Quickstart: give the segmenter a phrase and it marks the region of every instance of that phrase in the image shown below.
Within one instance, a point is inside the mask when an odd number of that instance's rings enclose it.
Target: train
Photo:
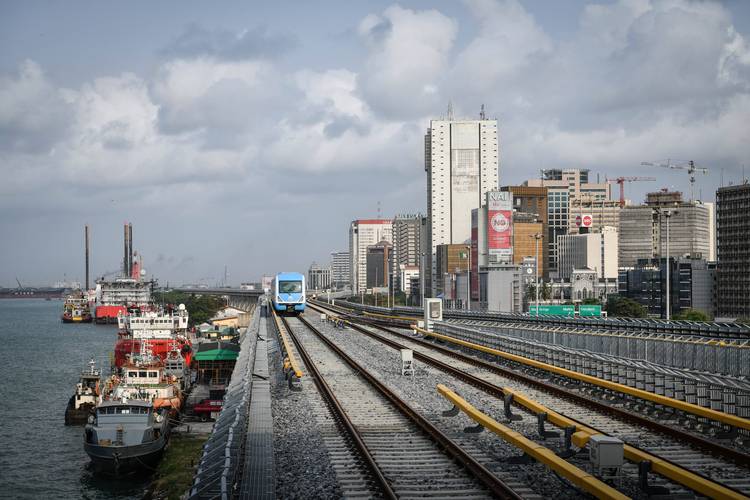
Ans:
[[[281,272],[276,275],[273,282],[272,293],[272,301],[274,309],[278,312],[284,312],[294,314],[304,313],[306,301],[305,275],[295,272]]]

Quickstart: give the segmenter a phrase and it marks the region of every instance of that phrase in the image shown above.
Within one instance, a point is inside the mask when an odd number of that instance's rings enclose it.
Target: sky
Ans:
[[[122,223],[133,223],[134,248],[141,254],[147,272],[165,284],[222,282],[226,267],[231,285],[284,270],[306,270],[313,261],[328,263],[332,251],[347,250],[350,220],[427,211],[423,139],[430,120],[444,116],[450,101],[457,117],[478,118],[481,104],[500,125],[500,185],[518,184],[547,168],[589,168],[595,177],[654,176],[658,181],[626,184],[626,196],[639,203],[648,191],[666,188],[691,192],[686,172],[642,166],[640,162],[693,161],[710,172],[697,175],[696,194],[711,202],[719,185],[742,182],[744,169],[750,174],[750,1],[639,0],[582,1],[518,0],[309,2],[284,0],[275,2],[18,1],[0,3],[0,286],[43,285],[64,279],[84,279],[83,227],[91,226],[92,276],[119,270],[122,258]]]

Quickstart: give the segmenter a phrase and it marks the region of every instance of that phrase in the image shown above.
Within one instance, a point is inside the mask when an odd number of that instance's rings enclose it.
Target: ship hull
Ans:
[[[90,458],[95,472],[104,474],[121,475],[144,469],[153,471],[161,458],[168,439],[168,432],[160,435],[158,439],[148,443],[128,446],[102,446],[84,442],[84,450]]]
[[[88,405],[86,404],[77,409],[75,407],[75,395],[70,397],[70,399],[66,408],[65,415],[65,425],[70,426],[78,426],[86,424],[89,416],[93,414],[94,409],[94,405]]]
[[[101,324],[117,324],[118,313],[119,314],[127,315],[127,310],[125,306],[97,306],[95,314],[96,316],[96,323]]]

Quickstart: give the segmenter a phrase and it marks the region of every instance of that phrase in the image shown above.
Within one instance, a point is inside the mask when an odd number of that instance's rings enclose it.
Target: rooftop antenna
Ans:
[[[454,113],[453,108],[452,101],[449,100],[447,112],[447,117],[448,121],[453,121],[454,119]]]
[[[484,121],[485,120],[486,120],[485,108],[484,104],[481,104],[480,113],[480,120]]]

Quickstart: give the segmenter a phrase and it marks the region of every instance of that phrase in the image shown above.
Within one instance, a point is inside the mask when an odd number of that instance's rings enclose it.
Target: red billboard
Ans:
[[[593,218],[591,214],[582,214],[575,217],[575,222],[577,227],[591,227],[593,224]]]
[[[488,197],[487,212],[487,246],[489,255],[497,255],[512,256],[512,206],[509,192],[494,192],[492,191],[487,193]]]

